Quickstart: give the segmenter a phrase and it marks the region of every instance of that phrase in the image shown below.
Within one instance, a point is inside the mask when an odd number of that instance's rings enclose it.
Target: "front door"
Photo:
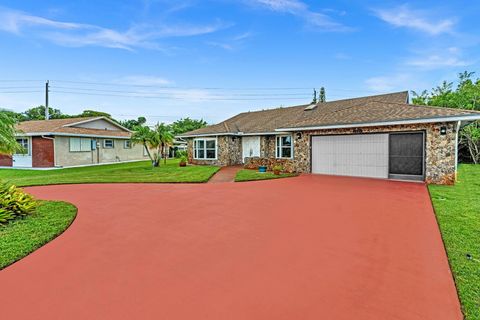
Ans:
[[[242,148],[243,162],[245,162],[245,158],[250,157],[259,157],[260,155],[260,137],[258,136],[245,136],[243,137],[242,138]]]
[[[21,137],[23,138],[18,138],[16,139],[18,144],[23,147],[23,151],[13,155],[12,159],[13,161],[13,167],[32,167],[31,141],[32,140],[28,137]]]

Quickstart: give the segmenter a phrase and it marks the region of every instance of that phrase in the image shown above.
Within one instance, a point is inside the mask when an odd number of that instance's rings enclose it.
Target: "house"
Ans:
[[[421,180],[429,183],[452,184],[455,180],[457,164],[459,129],[462,125],[480,118],[480,113],[475,111],[424,106],[420,106],[409,104],[408,92],[402,92],[305,105],[242,113],[220,123],[186,133],[179,136],[188,140],[189,162],[196,164],[210,164],[223,166],[243,164],[248,168],[256,168],[260,165],[266,165],[270,170],[274,164],[281,164],[285,171],[293,172],[381,178],[388,179]]]
[[[88,117],[86,118],[79,118],[57,119],[21,122],[17,126],[18,131],[17,142],[24,147],[24,153],[7,156],[0,155],[0,166],[31,168],[45,168],[77,166],[119,162],[125,161],[144,160],[148,158],[143,146],[132,144],[130,140],[131,132],[117,123],[106,117]]]

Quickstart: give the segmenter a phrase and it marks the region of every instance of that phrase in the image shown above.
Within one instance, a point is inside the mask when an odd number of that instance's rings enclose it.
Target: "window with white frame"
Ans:
[[[215,138],[204,138],[200,139],[195,139],[194,142],[194,159],[196,159],[213,160],[217,158],[217,139]]]
[[[114,148],[114,140],[112,139],[106,139],[104,140],[103,141],[103,147],[106,149]]]
[[[69,140],[69,151],[72,152],[87,152],[92,150],[92,142],[90,138],[81,138],[71,137]]]
[[[292,137],[289,135],[283,135],[281,136],[277,136],[276,139],[276,158],[292,158],[293,156],[293,148]]]
[[[22,150],[17,153],[19,154],[26,155],[30,155],[29,144],[29,139],[27,138],[17,138],[16,140],[19,145],[21,146]]]
[[[125,140],[124,143],[124,148],[127,149],[131,149],[132,147],[131,141],[129,140]]]

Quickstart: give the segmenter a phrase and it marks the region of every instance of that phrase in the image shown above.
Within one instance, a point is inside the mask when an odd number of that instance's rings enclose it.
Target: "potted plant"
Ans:
[[[284,168],[280,165],[276,165],[273,167],[273,171],[275,175],[279,175],[283,169]]]
[[[181,167],[185,167],[187,164],[188,158],[184,155],[183,154],[180,158],[179,166]]]

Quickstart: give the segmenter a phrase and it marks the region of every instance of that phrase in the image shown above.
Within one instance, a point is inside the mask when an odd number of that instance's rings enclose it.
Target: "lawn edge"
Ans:
[[[434,213],[434,216],[442,242],[443,248],[447,258],[447,262],[449,267],[450,273],[452,277],[454,284],[458,300],[460,305],[460,309],[464,320],[466,317],[464,308],[464,304],[461,297],[457,282],[457,279],[453,270],[452,264],[451,264],[447,248],[440,224],[435,207],[433,200],[432,195],[430,191],[429,185],[426,185],[430,201],[431,206]]]
[[[0,267],[0,271],[5,270],[5,269],[10,267],[38,250],[47,245],[51,242],[56,239],[60,236],[67,230],[68,230],[77,218],[78,214],[78,207],[73,204],[69,202],[60,200],[38,200],[40,203],[45,202],[64,203],[70,205],[75,208],[75,214],[73,218],[70,223],[66,226],[67,227],[57,234],[56,234],[49,240],[38,247],[34,249],[34,250],[23,256],[2,267]]]

